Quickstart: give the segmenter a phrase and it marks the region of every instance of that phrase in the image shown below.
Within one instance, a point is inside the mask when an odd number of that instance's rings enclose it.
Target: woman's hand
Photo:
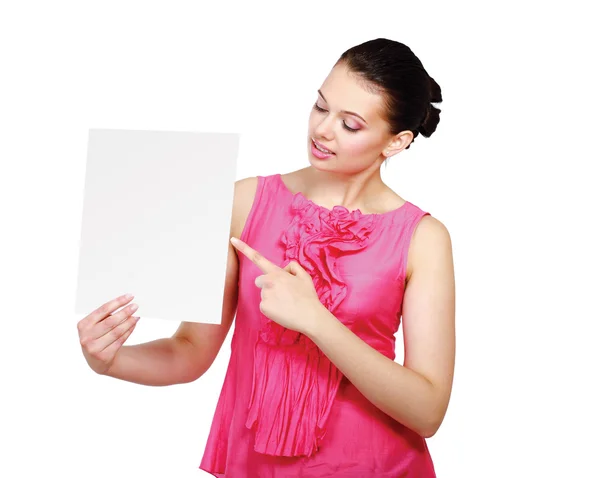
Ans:
[[[117,353],[133,331],[140,317],[131,316],[137,309],[137,305],[131,304],[113,315],[111,315],[114,311],[130,302],[134,297],[122,296],[106,303],[78,322],[77,327],[84,356],[90,367],[98,374],[105,374],[111,366]]]
[[[267,317],[284,327],[304,334],[312,327],[312,323],[317,320],[318,314],[325,308],[319,299],[310,274],[296,262],[292,261],[283,269],[272,263],[239,239],[232,238],[231,242],[236,248],[258,266],[264,274],[257,277],[254,284],[261,289],[261,297],[260,310]]]

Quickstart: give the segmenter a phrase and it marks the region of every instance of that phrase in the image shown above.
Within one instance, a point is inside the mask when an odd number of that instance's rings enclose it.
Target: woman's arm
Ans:
[[[449,402],[454,373],[455,353],[455,285],[451,241],[447,230],[443,224],[431,216],[424,216],[415,230],[409,249],[407,280],[403,303],[404,365],[400,365],[374,349],[357,336],[324,308],[322,316],[311,322],[307,335],[362,394],[376,406],[396,420],[424,437],[430,437],[434,435],[443,421]]]
[[[182,322],[173,336],[139,344],[123,346],[118,352],[112,365],[104,375],[139,384],[153,386],[162,386],[192,382],[205,373],[213,363],[231,326],[235,314],[237,303],[237,259],[230,249],[228,255],[221,324],[208,324],[189,322]]]
[[[237,309],[238,289],[238,273],[239,263],[234,248],[229,243],[223,299],[221,324],[205,324],[190,322],[182,322],[172,337],[155,340],[150,342],[122,347],[117,354],[114,363],[104,375],[144,385],[160,386],[192,382],[204,374],[213,363],[230,329]],[[257,184],[257,177],[239,180],[235,184],[230,236],[239,237],[243,229],[253,202]]]

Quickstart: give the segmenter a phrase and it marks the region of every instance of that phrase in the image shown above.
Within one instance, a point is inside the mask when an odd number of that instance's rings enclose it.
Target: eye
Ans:
[[[358,131],[360,130],[349,127],[345,122],[342,122],[344,128],[348,131],[354,133]],[[322,113],[328,111],[325,109],[320,107],[315,103],[313,107],[313,109],[317,111],[318,112]]]

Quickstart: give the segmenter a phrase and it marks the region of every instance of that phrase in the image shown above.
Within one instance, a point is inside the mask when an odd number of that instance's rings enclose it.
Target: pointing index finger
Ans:
[[[253,249],[248,245],[239,239],[232,237],[231,242],[235,248],[241,252],[247,257],[255,264],[259,267],[263,273],[267,273],[272,272],[276,270],[282,269],[271,262],[258,252]]]

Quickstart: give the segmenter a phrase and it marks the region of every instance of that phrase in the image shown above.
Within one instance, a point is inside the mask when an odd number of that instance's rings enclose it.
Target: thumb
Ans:
[[[295,276],[304,276],[308,275],[308,273],[299,263],[295,261],[291,261],[285,268],[284,270],[290,273]]]

